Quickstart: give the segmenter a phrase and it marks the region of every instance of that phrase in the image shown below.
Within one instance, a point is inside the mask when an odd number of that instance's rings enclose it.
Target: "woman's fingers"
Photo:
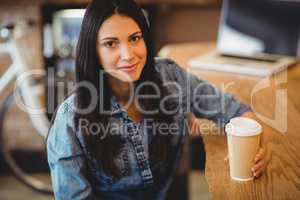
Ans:
[[[254,177],[258,177],[262,175],[263,171],[264,171],[263,162],[261,162],[253,167],[253,171],[252,172]]]
[[[264,160],[265,154],[265,150],[264,148],[260,148],[257,154],[256,154],[254,159],[255,163],[253,167],[251,169],[252,172],[254,177],[256,177],[256,178],[261,176],[264,171],[264,167],[265,165]],[[228,162],[227,161],[229,160],[228,155],[228,153],[224,159],[224,161]]]
[[[258,163],[254,165],[251,169],[253,172],[257,171],[262,168],[263,168],[263,163],[264,165],[263,161],[259,161]]]
[[[251,169],[254,177],[257,177],[261,176],[264,170],[264,164],[265,150],[264,148],[260,148],[254,159],[255,164]]]
[[[256,163],[264,158],[265,154],[265,149],[264,148],[260,148],[258,152],[255,156],[254,161]]]
[[[225,163],[226,162],[229,160],[228,155],[229,154],[227,154],[224,159]]]

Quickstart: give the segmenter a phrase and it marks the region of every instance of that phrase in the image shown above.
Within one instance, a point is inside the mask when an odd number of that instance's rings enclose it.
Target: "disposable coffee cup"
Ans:
[[[256,120],[244,117],[237,117],[231,119],[229,123],[225,125],[225,130],[227,134],[227,141],[228,147],[229,161],[230,175],[231,179],[238,181],[249,181],[254,179],[253,174],[251,168],[254,164],[254,158],[258,151],[260,142],[260,135],[262,132],[262,127]]]

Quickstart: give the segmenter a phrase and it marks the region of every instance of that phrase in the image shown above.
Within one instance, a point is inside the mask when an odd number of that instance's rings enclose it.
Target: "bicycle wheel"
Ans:
[[[53,194],[51,184],[50,173],[48,167],[45,150],[45,138],[39,134],[32,124],[28,114],[17,105],[15,97],[16,93],[20,90],[15,90],[5,99],[0,109],[0,148],[6,163],[17,179],[18,179],[27,186],[36,191],[47,194]]]

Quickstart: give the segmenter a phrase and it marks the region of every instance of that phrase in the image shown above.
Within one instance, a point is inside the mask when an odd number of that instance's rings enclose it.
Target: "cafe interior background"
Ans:
[[[228,10],[225,17],[224,6],[227,1],[213,0],[136,0],[146,12],[151,26],[155,52],[157,56],[172,58],[185,68],[189,67],[189,61],[210,52],[220,49],[240,51],[241,56],[232,51],[229,57],[254,61],[245,54],[257,55],[254,62],[265,62],[266,60],[275,65],[272,57],[256,53],[264,50],[268,53],[284,55],[293,68],[300,68],[296,63],[300,55],[300,1],[262,1],[253,5],[247,1],[239,1],[238,5],[242,5],[240,10]],[[24,61],[28,70],[41,69],[55,75],[52,85],[46,87],[45,95],[40,95],[39,100],[50,109],[54,109],[63,101],[64,96],[57,96],[57,91],[74,80],[74,51],[84,10],[89,0],[16,0],[12,1],[0,0],[0,26],[23,22],[28,23],[30,27],[22,38],[18,39]],[[49,182],[48,168],[44,150],[44,137],[38,134],[28,115],[12,100],[11,96],[16,90],[15,78],[1,93],[0,98],[1,107],[0,118],[0,145],[1,149],[0,160],[0,199],[53,199],[53,196],[43,193],[31,188],[28,183],[32,183],[28,175],[44,182]],[[213,149],[209,147],[201,136],[193,136],[185,147],[181,164],[167,199],[218,199],[223,196],[216,190],[227,190],[221,186],[210,186],[210,175],[205,173],[205,169],[210,171],[212,165],[208,166],[206,160],[212,158],[211,162],[224,159],[220,156],[217,157]],[[199,67],[195,73],[221,87],[220,83],[233,77],[238,81],[249,79],[257,81],[269,76],[270,71],[259,71],[228,69],[233,71],[212,70]],[[298,171],[286,179],[291,180],[289,196],[283,191],[277,193],[286,197],[278,199],[300,199],[300,159],[296,159],[292,169],[285,163],[284,169]],[[0,81],[13,60],[8,54],[2,53],[0,57]],[[17,178],[9,167],[10,160],[5,156],[7,148],[12,159],[16,162],[10,165],[20,167],[21,172],[17,170]],[[226,17],[231,18],[231,23],[239,27],[235,30],[227,30],[223,23]],[[1,43],[6,42],[5,38],[9,33],[9,29],[0,29]],[[250,95],[237,95],[238,99],[246,103],[251,102]],[[292,88],[296,91],[300,81],[299,76],[295,76]],[[245,92],[240,88],[232,88],[231,92],[239,94]],[[232,35],[224,40],[224,29]],[[245,38],[237,35],[242,31],[246,32]],[[297,109],[299,97],[293,97]],[[273,199],[263,195],[258,195],[260,199]],[[49,98],[54,98],[53,105],[48,104]],[[237,195],[243,195],[243,189],[238,189]],[[286,87],[288,78],[286,77],[285,82],[281,87]],[[296,147],[292,149],[294,154],[298,154]],[[226,193],[223,198],[227,199],[231,194]],[[275,125],[275,129],[282,131],[281,127]],[[242,187],[231,183],[231,187]],[[231,181],[227,174],[226,183]],[[213,141],[218,145],[218,141],[214,137]],[[243,44],[252,44],[249,48]],[[271,113],[259,113],[267,116]],[[290,122],[287,112],[287,124]],[[276,9],[269,9],[275,4]],[[299,136],[294,137],[299,143]],[[63,88],[65,95],[69,92]],[[50,120],[52,112],[47,115]],[[239,37],[237,43],[233,40]],[[275,199],[275,194],[269,194]],[[270,106],[275,106],[273,101]],[[241,81],[241,87],[245,85]]]

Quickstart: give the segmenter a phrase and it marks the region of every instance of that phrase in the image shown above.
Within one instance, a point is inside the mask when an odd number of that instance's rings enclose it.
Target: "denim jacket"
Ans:
[[[238,116],[252,109],[233,98],[231,94],[222,92],[214,86],[206,81],[200,79],[180,68],[176,63],[169,59],[156,59],[155,68],[170,92],[177,95],[179,108],[177,112],[173,115],[177,128],[174,129],[171,144],[173,149],[171,159],[165,162],[160,162],[150,161],[149,156],[149,144],[151,143],[152,129],[145,125],[147,122],[143,119],[138,123],[134,122],[120,106],[114,95],[111,99],[112,113],[110,120],[126,128],[118,130],[121,131],[127,130],[126,134],[120,134],[120,137],[124,137],[124,143],[118,156],[116,156],[115,161],[122,174],[121,178],[116,179],[107,174],[102,170],[101,163],[92,158],[85,148],[81,134],[76,132],[73,122],[74,112],[74,94],[67,98],[60,106],[58,110],[47,140],[47,153],[51,174],[52,184],[56,199],[62,200],[93,199],[127,200],[136,199],[149,199],[153,200],[164,199],[178,165],[181,154],[182,147],[188,135],[185,120],[188,113],[190,112],[194,113],[196,117],[206,118],[215,122],[222,127],[233,117]],[[178,84],[183,90],[178,89]]]

